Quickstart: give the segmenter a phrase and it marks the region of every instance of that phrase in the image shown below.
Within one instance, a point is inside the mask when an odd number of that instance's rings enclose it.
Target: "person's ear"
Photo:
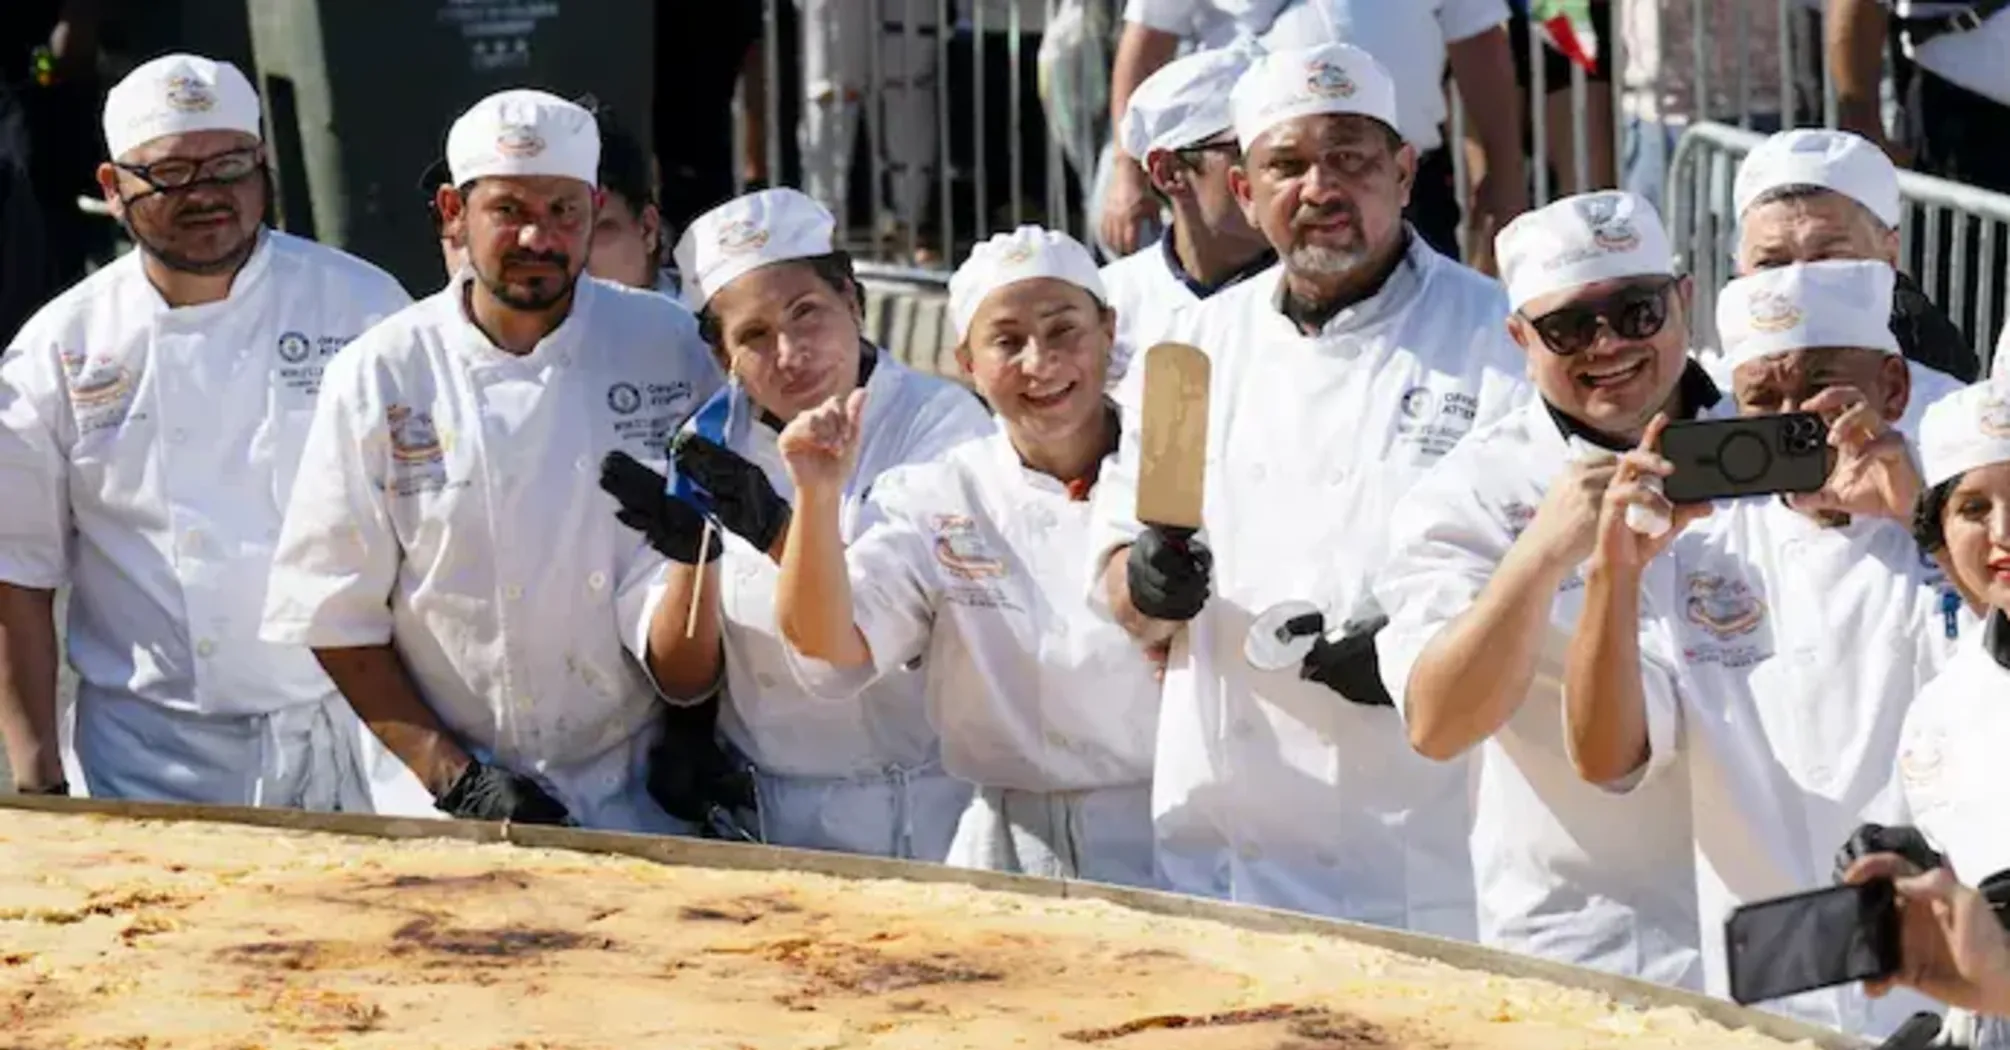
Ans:
[[[1239,161],[1228,171],[1228,187],[1244,216],[1245,220],[1251,228],[1261,230],[1258,213],[1253,201],[1253,185],[1243,161]]]
[[[1401,206],[1406,209],[1410,206],[1418,168],[1418,157],[1415,148],[1407,143],[1403,143],[1395,154],[1399,195]]]
[[[649,258],[655,266],[660,267],[663,262],[663,248],[660,210],[654,203],[645,205],[639,217],[639,222],[643,238]]]
[[[1154,151],[1146,160],[1145,169],[1149,181],[1160,193],[1170,198],[1187,193],[1188,170],[1176,154],[1168,150]]]
[[[1899,268],[1900,263],[1901,241],[1900,233],[1895,229],[1884,229],[1881,234],[1882,255],[1885,261],[1895,269]]]
[[[98,165],[95,176],[104,199],[114,217],[123,220],[125,216],[125,204],[118,191],[118,179],[120,172],[113,164],[106,162]]]
[[[459,241],[465,242],[466,201],[456,187],[443,183],[437,189],[435,195],[435,206],[441,218],[443,234]]]
[[[1909,404],[1911,385],[1910,363],[1901,354],[1885,354],[1880,364],[1882,384],[1886,393],[1885,402],[1881,409],[1882,416],[1887,424],[1895,424],[1903,418]]]
[[[974,376],[973,358],[966,339],[957,344],[954,351],[955,357],[962,372],[966,376]]]

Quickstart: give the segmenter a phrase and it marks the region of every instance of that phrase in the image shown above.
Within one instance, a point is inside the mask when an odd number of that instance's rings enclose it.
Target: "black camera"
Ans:
[[[1664,484],[1664,495],[1673,503],[1700,503],[1725,498],[1819,490],[1826,481],[1829,468],[1825,422],[1813,413],[1789,413],[1774,415],[1672,423],[1662,436],[1661,453],[1675,468]]]

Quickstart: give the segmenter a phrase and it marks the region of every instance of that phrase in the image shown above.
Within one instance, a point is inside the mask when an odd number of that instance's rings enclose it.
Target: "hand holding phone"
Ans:
[[[1667,500],[1679,504],[1747,496],[1820,491],[1829,476],[1833,457],[1828,445],[1828,427],[1821,416],[1812,412],[1794,412],[1774,415],[1688,421],[1670,424],[1662,437],[1661,454],[1675,466],[1663,484]]]
[[[1900,930],[1896,891],[1890,879],[1882,878],[1859,884],[1830,887],[1744,905],[1733,911],[1726,924],[1727,952],[1731,999],[1745,1005],[1828,987],[1888,977],[1900,971]]]

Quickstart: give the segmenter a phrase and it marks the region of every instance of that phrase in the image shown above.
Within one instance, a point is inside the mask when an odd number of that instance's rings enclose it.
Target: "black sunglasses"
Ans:
[[[231,184],[242,180],[259,171],[263,160],[262,147],[249,147],[201,158],[169,158],[146,165],[115,163],[114,167],[139,179],[157,193],[167,193],[205,184]]]
[[[1172,151],[1189,164],[1197,163],[1201,157],[1208,153],[1219,152],[1229,155],[1232,159],[1240,156],[1241,152],[1239,141],[1231,139],[1186,147]]]
[[[1574,303],[1533,318],[1516,311],[1536,332],[1551,352],[1570,357],[1596,344],[1602,324],[1621,339],[1642,340],[1655,336],[1664,328],[1669,316],[1669,293],[1676,283],[1673,277],[1650,284],[1632,285],[1600,299]]]

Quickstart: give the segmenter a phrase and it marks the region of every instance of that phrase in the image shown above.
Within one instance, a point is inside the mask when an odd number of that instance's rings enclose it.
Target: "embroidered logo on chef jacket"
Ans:
[[[1684,659],[1693,663],[1714,663],[1731,668],[1752,666],[1771,655],[1769,639],[1761,630],[1766,618],[1767,607],[1764,598],[1743,581],[1707,572],[1693,572],[1688,575],[1685,587],[1684,619],[1700,631],[1683,650]]]
[[[279,336],[275,345],[277,363],[274,373],[276,385],[295,402],[310,402],[317,395],[326,363],[351,341],[351,337],[343,336],[310,337],[298,330],[289,330]]]
[[[524,125],[506,125],[498,133],[495,146],[498,153],[506,157],[523,158],[535,157],[544,151],[546,144],[532,127]]]
[[[666,383],[639,383],[618,380],[609,387],[605,401],[611,422],[614,447],[623,447],[639,459],[662,459],[666,443],[677,425],[689,414],[693,391],[690,382],[679,380]]]
[[[409,496],[424,492],[437,492],[446,488],[445,444],[429,411],[415,410],[405,405],[392,405],[387,409],[386,418],[390,446],[391,468],[388,487],[394,496]]]
[[[724,252],[737,254],[755,251],[766,245],[770,236],[769,232],[752,221],[743,219],[729,223],[720,228],[716,238],[717,247]]]
[[[1324,98],[1345,98],[1353,96],[1357,90],[1357,86],[1348,76],[1344,68],[1336,64],[1318,60],[1310,65],[1307,72],[1307,89],[1315,95]]]
[[[117,359],[90,356],[81,353],[65,352],[61,356],[76,425],[80,435],[117,427],[124,423],[131,412],[135,382],[133,372]]]
[[[1898,764],[1908,803],[1915,814],[1937,808],[1945,804],[1944,781],[1944,759],[1942,735],[1937,727],[1914,735],[1901,750]]]
[[[987,539],[971,517],[955,514],[933,515],[928,524],[933,535],[932,550],[936,561],[945,574],[944,600],[955,604],[978,608],[1018,609],[996,583],[1011,574],[1009,563],[995,553]]]
[[[1790,330],[1801,324],[1804,315],[1800,307],[1791,300],[1777,293],[1759,292],[1751,297],[1748,307],[1748,315],[1751,326],[1759,332],[1780,332]]]
[[[215,106],[215,97],[204,84],[190,76],[174,76],[165,80],[165,100],[170,108],[183,112],[206,112]]]
[[[1473,395],[1458,390],[1439,392],[1427,386],[1416,386],[1404,391],[1399,404],[1401,418],[1397,422],[1396,431],[1400,443],[1412,445],[1427,457],[1441,456],[1452,448],[1470,429],[1477,415],[1478,401]]]

